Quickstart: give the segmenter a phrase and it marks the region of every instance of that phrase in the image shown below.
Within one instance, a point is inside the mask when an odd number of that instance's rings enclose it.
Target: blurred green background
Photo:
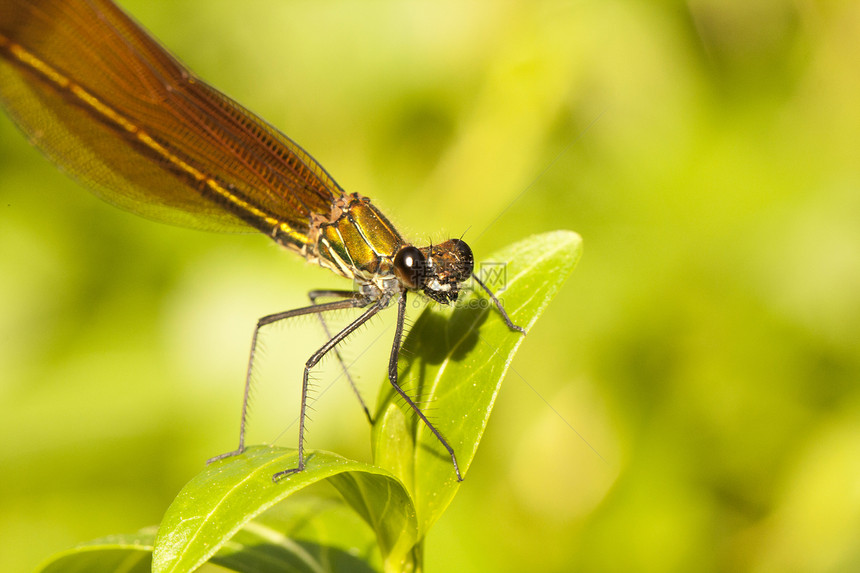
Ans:
[[[199,75],[269,120],[313,153],[346,189],[369,195],[417,243],[466,234],[478,258],[525,235],[564,227],[584,236],[585,254],[576,272],[525,341],[501,393],[481,449],[458,497],[429,537],[427,571],[860,571],[860,58],[860,4],[852,1],[701,0],[656,2],[468,1],[421,2],[126,0],[122,4]],[[175,493],[214,455],[235,447],[242,379],[252,327],[258,316],[299,306],[310,288],[349,286],[329,272],[313,268],[258,236],[212,234],[155,224],[106,205],[60,174],[2,116],[0,127],[0,571],[27,571],[52,553],[91,538],[157,523]],[[265,400],[256,400],[253,442],[271,441],[295,417],[304,349],[294,345],[319,328],[313,321],[272,329],[258,376]],[[369,431],[347,387],[339,382],[317,407],[309,445],[368,460]],[[362,363],[356,373],[370,402],[384,376],[386,343],[394,316],[389,313],[348,351]]]

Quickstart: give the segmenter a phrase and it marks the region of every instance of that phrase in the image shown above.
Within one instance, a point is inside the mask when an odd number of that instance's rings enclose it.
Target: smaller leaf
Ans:
[[[210,559],[211,563],[233,571],[260,573],[371,573],[381,570],[376,535],[355,511],[338,498],[314,496],[298,496],[274,507],[248,523]],[[152,552],[156,535],[155,528],[149,528],[136,534],[105,537],[56,554],[34,573],[148,573],[152,571]]]
[[[359,515],[339,498],[310,495],[297,495],[277,505],[248,523],[210,559],[212,563],[240,572],[269,573],[371,573],[382,568],[375,534]]]
[[[340,473],[329,478],[329,482],[336,487],[346,501],[371,527],[375,531],[379,548],[383,556],[386,570],[406,571],[411,569],[411,551],[418,539],[417,523],[413,505],[402,485],[395,479],[382,479],[377,475],[355,471]]]
[[[34,573],[150,573],[152,560],[151,554],[155,535],[154,530],[145,530],[135,534],[125,535],[115,535],[103,538],[57,553],[39,567]]]
[[[397,479],[381,468],[349,460],[332,453],[316,451],[307,454],[305,470],[273,483],[272,475],[286,467],[296,466],[296,450],[253,446],[243,454],[213,463],[186,485],[167,510],[157,535],[153,556],[153,572],[191,572],[208,560],[252,519],[294,493],[322,480],[338,476],[333,482],[363,518],[373,527],[385,561],[404,561],[406,552],[416,543],[417,528],[413,506],[408,494]]]

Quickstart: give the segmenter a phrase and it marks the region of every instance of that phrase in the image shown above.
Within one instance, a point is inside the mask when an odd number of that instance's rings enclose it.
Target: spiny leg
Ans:
[[[390,384],[434,435],[450,455],[458,481],[463,481],[454,450],[441,434],[427,418],[418,406],[406,393],[400,386],[398,382],[398,361],[402,339],[406,308],[406,291],[402,291],[398,304],[398,311],[395,335],[390,354],[388,375]]]
[[[373,301],[365,298],[351,298],[351,299],[299,308],[265,316],[259,319],[255,327],[252,337],[250,354],[246,374],[240,423],[239,444],[237,449],[211,458],[206,463],[210,463],[243,453],[245,448],[245,435],[247,423],[250,392],[254,362],[256,353],[259,334],[261,328],[272,323],[304,315],[353,308],[360,308],[366,306]]]
[[[274,482],[291,474],[302,471],[305,467],[304,450],[304,436],[307,405],[307,396],[310,370],[331,350],[387,305],[387,299],[377,299],[369,309],[339,332],[315,352],[306,362],[303,375],[301,405],[300,409],[299,424],[298,455],[298,464],[296,468],[292,468],[275,473],[272,477]]]
[[[357,386],[351,376],[339,348],[334,349],[336,358],[340,364],[344,374],[361,406],[369,423],[373,425],[373,420],[369,410],[362,398]],[[335,290],[315,290],[309,292],[308,295],[312,303],[315,304],[318,298],[327,297],[338,297],[343,298],[356,296],[355,291]],[[328,339],[332,338],[326,321],[324,315],[320,313],[318,316],[322,325],[325,334]]]

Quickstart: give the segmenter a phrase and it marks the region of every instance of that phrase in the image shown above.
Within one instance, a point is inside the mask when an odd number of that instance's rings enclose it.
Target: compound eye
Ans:
[[[410,289],[419,289],[423,288],[427,273],[427,268],[426,259],[419,249],[413,246],[408,246],[401,249],[394,258],[394,270],[396,275],[403,285]]]
[[[461,282],[468,279],[471,275],[474,267],[474,257],[471,249],[464,241],[457,239],[452,239],[451,242],[452,246],[456,249],[457,257],[459,261],[461,274],[460,278]]]

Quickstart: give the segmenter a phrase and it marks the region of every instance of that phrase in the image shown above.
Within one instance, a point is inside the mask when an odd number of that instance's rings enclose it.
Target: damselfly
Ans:
[[[412,246],[365,196],[345,192],[305,150],[245,108],[197,78],[110,0],[0,0],[0,101],[14,121],[48,157],[108,202],[149,218],[192,227],[216,230],[255,230],[311,261],[355,282],[355,290],[313,291],[310,306],[262,317],[255,328],[246,378],[238,449],[218,458],[240,453],[244,450],[248,397],[258,333],[267,324],[299,316],[352,308],[364,309],[361,315],[335,334],[308,359],[304,368],[298,435],[298,464],[272,476],[276,479],[305,468],[304,437],[310,372],[319,361],[366,321],[393,303],[397,306],[396,327],[389,360],[388,378],[394,389],[449,452],[458,480],[462,478],[453,449],[398,382],[397,368],[409,292],[417,292],[445,305],[456,302],[464,282],[471,279],[486,292],[511,330],[525,331],[513,324],[493,292],[473,273],[473,253],[459,238],[422,248]],[[316,303],[323,297],[336,299],[330,302]]]

